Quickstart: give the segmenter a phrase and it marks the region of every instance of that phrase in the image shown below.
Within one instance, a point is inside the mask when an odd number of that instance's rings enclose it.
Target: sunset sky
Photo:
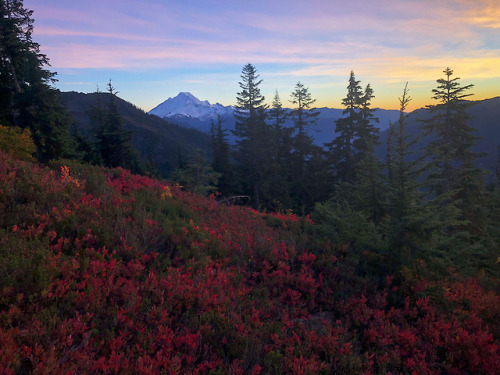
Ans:
[[[93,92],[98,85],[102,91],[110,78],[122,98],[147,111],[181,91],[189,91],[200,99],[227,105],[234,105],[242,67],[249,62],[255,65],[262,79],[261,90],[270,103],[277,88],[285,107],[296,83],[300,80],[317,100],[316,106],[341,107],[341,100],[345,95],[349,74],[352,69],[364,87],[369,82],[375,91],[374,107],[396,109],[405,83],[409,82],[412,110],[433,103],[431,90],[448,65],[464,85],[473,83],[474,100],[500,96],[500,0],[279,0],[221,0],[136,0],[24,0],[25,7],[34,10],[35,28],[33,38],[50,59],[53,71],[59,73],[57,87],[63,91]]]

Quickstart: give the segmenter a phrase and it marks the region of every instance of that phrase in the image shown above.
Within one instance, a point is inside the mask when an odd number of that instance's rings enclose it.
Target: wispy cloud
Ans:
[[[500,6],[497,0],[484,0],[482,1],[478,1],[478,6],[470,10],[467,17],[471,22],[474,25],[481,27],[495,29],[500,29]]]
[[[43,36],[72,37],[78,36],[79,37],[87,37],[105,39],[114,39],[130,41],[164,42],[171,42],[171,40],[165,38],[161,38],[153,36],[145,36],[134,34],[126,34],[103,32],[87,30],[76,30],[65,28],[60,28],[47,26],[43,26],[36,29],[36,35]]]
[[[494,17],[499,10],[480,2],[477,8],[462,10],[449,8],[446,1],[437,3],[430,10],[428,1],[378,2],[363,2],[364,9],[327,6],[327,11],[309,9],[303,14],[274,15],[256,12],[231,12],[205,15],[203,9],[184,17],[179,14],[169,14],[168,19],[173,25],[165,26],[160,23],[167,8],[156,5],[155,9],[162,14],[155,16],[158,23],[148,34],[139,28],[124,32],[113,32],[97,28],[89,29],[84,21],[61,27],[43,25],[35,29],[36,36],[51,37],[55,49],[58,45],[73,56],[78,55],[78,50],[67,50],[72,45],[82,49],[81,54],[91,51],[94,56],[98,54],[97,49],[128,61],[143,61],[148,66],[154,66],[155,62],[147,63],[148,59],[171,59],[190,62],[198,61],[210,63],[249,60],[268,63],[280,63],[286,60],[294,62],[315,63],[331,60],[344,59],[347,54],[357,59],[379,54],[379,49],[389,49],[396,54],[411,55],[422,53],[444,55],[455,51],[472,50],[481,46],[481,38],[471,25],[485,25],[496,28],[499,18]],[[81,68],[84,60],[90,63],[89,67],[115,67],[123,65],[111,57],[93,62],[83,58],[74,66]],[[59,11],[51,12],[47,18],[60,20],[66,17],[79,15],[79,19],[88,19],[88,14],[71,11]],[[135,17],[122,11],[114,15],[116,24],[128,25]],[[126,41],[130,43],[128,47],[114,45],[112,41]],[[94,43],[95,39],[108,40],[108,44],[99,42],[100,48]],[[68,62],[76,59],[70,58],[60,65],[68,68]],[[78,43],[67,41],[78,36]],[[62,60],[53,59],[54,67]],[[97,13],[97,18],[103,18],[107,15]],[[136,51],[132,59],[130,53],[131,48]],[[87,45],[80,40],[88,37]],[[175,8],[179,13],[183,9]]]
[[[280,78],[286,81],[309,80],[314,87],[337,87],[351,69],[380,84],[399,84],[403,79],[419,83],[432,81],[444,67],[449,66],[470,79],[500,79],[500,51],[493,35],[500,27],[500,5],[497,0],[385,0],[373,1],[317,0],[308,5],[302,0],[255,0],[251,2],[224,0],[175,1],[91,0],[72,2],[25,0],[25,6],[34,9],[36,22],[34,36],[50,59],[54,69],[73,73],[87,69],[132,72],[136,74],[181,69],[190,69],[193,75],[184,77],[186,85],[213,85],[213,71],[242,65],[250,61],[262,69],[276,87]],[[223,86],[211,91],[221,93]]]

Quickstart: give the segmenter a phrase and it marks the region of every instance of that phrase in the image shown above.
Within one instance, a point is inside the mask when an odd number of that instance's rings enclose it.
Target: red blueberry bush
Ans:
[[[132,174],[122,169],[108,170],[69,162],[48,168],[15,159],[0,152],[0,373],[71,374],[83,373],[122,374],[386,374],[500,374],[498,331],[500,297],[494,289],[484,289],[484,279],[464,279],[459,276],[430,283],[421,277],[396,282],[391,275],[378,282],[353,270],[345,247],[332,245],[322,240],[310,219],[287,214],[263,214],[243,207],[218,205],[215,198],[202,198],[164,182]],[[431,287],[440,295],[428,293]],[[489,280],[492,286],[499,280]]]

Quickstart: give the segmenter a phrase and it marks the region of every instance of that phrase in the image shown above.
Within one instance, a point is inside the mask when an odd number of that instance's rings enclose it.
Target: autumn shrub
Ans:
[[[461,373],[494,374],[500,372],[499,348],[494,323],[498,318],[498,292],[483,280],[455,277],[427,280],[416,272],[418,266],[397,278],[382,272],[368,272],[380,258],[377,249],[360,250],[353,259],[350,246],[329,243],[311,220],[286,213],[260,213],[244,207],[218,205],[217,200],[182,191],[179,187],[120,169],[111,170],[61,161],[48,168],[20,161],[0,152],[0,292],[0,373],[50,373],[155,374],[159,373],[238,374],[312,374],[325,373],[364,374],[389,373],[418,374]]]
[[[111,188],[106,183],[107,176],[106,171],[110,171],[103,167],[98,167],[93,165],[81,163],[74,160],[64,159],[59,159],[57,160],[51,160],[47,165],[54,171],[60,172],[62,167],[66,167],[69,171],[71,177],[79,181],[81,181],[84,187],[84,191],[88,194],[98,197],[110,194]]]
[[[9,127],[0,125],[0,150],[9,154],[14,158],[29,161],[34,161],[34,155],[36,151],[36,147],[32,138],[30,130],[28,128],[22,129],[18,127]]]

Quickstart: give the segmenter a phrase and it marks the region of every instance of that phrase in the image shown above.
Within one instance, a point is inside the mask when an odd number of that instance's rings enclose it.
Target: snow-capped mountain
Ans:
[[[224,106],[218,103],[214,104],[210,104],[207,100],[201,101],[189,92],[180,92],[177,96],[166,100],[151,110],[149,114],[155,115],[159,117],[168,119],[171,118],[186,117],[201,120],[199,121],[216,120],[218,116],[225,117],[225,116],[234,114],[234,108],[230,106]]]

